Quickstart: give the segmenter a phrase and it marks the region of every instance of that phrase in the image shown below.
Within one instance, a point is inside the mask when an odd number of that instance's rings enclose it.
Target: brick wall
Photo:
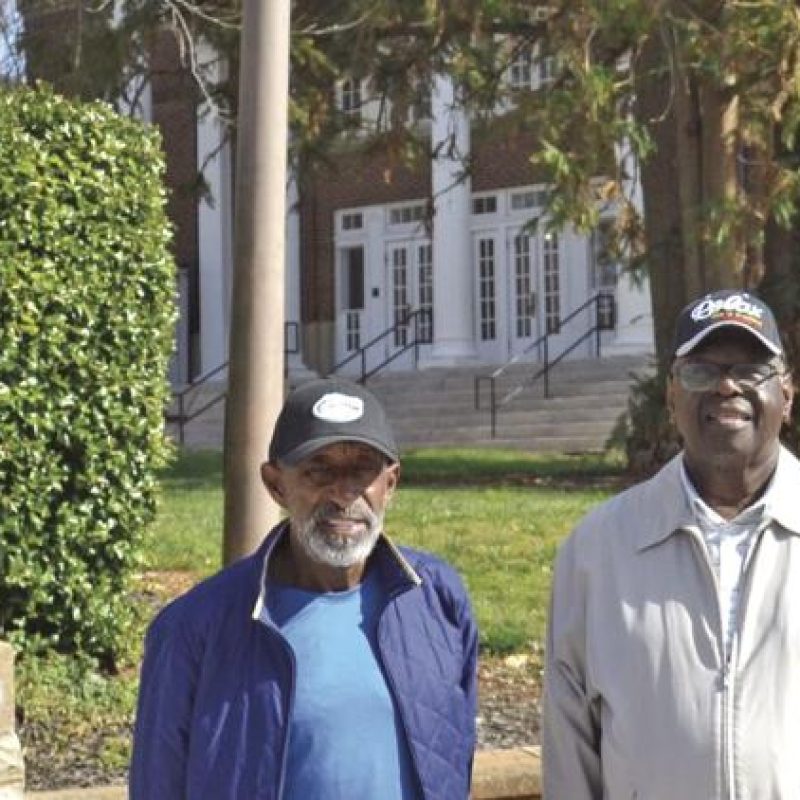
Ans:
[[[0,641],[0,800],[20,800],[23,796],[23,766],[21,749],[15,731],[14,680],[13,682],[14,659],[13,649],[7,644]]]

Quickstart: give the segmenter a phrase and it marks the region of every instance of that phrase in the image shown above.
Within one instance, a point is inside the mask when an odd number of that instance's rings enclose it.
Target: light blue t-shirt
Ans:
[[[268,610],[296,655],[297,675],[295,702],[289,733],[289,745],[284,800],[418,800],[415,776],[401,722],[377,659],[376,637],[377,617],[384,599],[377,577],[369,577],[359,586],[346,592],[316,593],[285,586],[270,586],[267,596]]]

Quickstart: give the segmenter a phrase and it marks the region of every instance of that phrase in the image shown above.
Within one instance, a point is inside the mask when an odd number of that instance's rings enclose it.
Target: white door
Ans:
[[[337,254],[337,302],[335,364],[340,364],[357,351],[368,339],[368,329],[365,311],[365,247],[359,244],[340,248]],[[361,359],[357,355],[336,371],[342,374],[358,377],[361,373]]]
[[[476,345],[482,361],[500,365],[515,356],[523,355],[524,360],[538,360],[542,357],[539,346],[529,350],[548,328],[554,331],[557,326],[559,308],[558,281],[558,258],[551,242],[545,243],[543,238],[518,229],[502,235],[496,232],[482,232],[474,235],[474,254],[476,313]]]
[[[473,258],[475,282],[475,335],[476,349],[480,359],[491,364],[500,364],[508,359],[508,331],[506,261],[504,256],[500,234],[496,232],[479,232],[473,236]]]
[[[523,231],[511,232],[507,245],[510,257],[508,266],[509,274],[507,298],[508,314],[508,349],[509,357],[526,354],[526,360],[537,358],[537,353],[533,352],[528,356],[525,351],[541,336],[541,314],[537,312],[537,300],[541,293],[537,291],[538,277],[538,262],[535,239]]]
[[[524,360],[544,360],[546,347],[549,361],[558,356],[580,333],[579,329],[583,322],[563,322],[568,315],[568,311],[564,289],[564,235],[558,231],[529,233],[522,229],[511,233],[509,245],[510,256],[509,277],[511,291],[509,301],[512,324],[509,341],[511,354],[520,353],[531,347]]]
[[[588,261],[589,269],[589,287],[591,295],[603,294],[611,299],[603,302],[595,314],[599,312],[604,317],[599,321],[605,327],[601,334],[601,346],[614,341],[616,337],[616,316],[617,294],[619,275],[619,266],[612,253],[610,245],[610,238],[612,234],[613,221],[604,218],[592,233],[590,241],[591,253]]]
[[[390,368],[401,369],[414,368],[415,351],[411,346],[416,338],[432,342],[433,278],[432,246],[429,240],[412,240],[391,243],[387,247],[386,259],[387,271],[386,283],[387,313],[387,328],[394,326],[392,332],[385,338],[383,350],[386,358],[393,358]],[[417,310],[425,311],[425,315],[410,319],[408,315]]]

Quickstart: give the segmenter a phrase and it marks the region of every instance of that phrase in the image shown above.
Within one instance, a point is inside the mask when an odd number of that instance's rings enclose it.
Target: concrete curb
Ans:
[[[502,750],[480,750],[476,752],[473,780],[472,800],[541,800],[541,777],[540,752],[537,746]],[[30,792],[25,794],[26,800],[127,800],[126,786],[110,786],[101,788],[80,788],[43,792]]]

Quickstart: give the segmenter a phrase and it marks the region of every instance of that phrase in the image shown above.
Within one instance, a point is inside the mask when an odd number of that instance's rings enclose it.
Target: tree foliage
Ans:
[[[324,160],[341,145],[342,134],[360,127],[359,147],[374,147],[403,163],[452,149],[449,142],[430,142],[408,123],[410,111],[426,104],[438,73],[455,77],[458,103],[469,109],[474,120],[501,135],[516,128],[536,134],[531,159],[552,186],[550,222],[592,229],[601,213],[617,212],[615,248],[632,273],[649,276],[659,368],[666,368],[674,319],[683,304],[704,291],[728,285],[759,289],[776,308],[793,358],[800,352],[800,273],[796,255],[800,110],[800,13],[792,0],[551,0],[341,0],[293,0],[291,139],[299,162],[308,165]],[[198,39],[211,39],[235,68],[239,1],[127,0],[118,29],[130,41],[142,42],[155,27],[169,25],[182,42],[187,64],[202,86],[208,74],[193,56]],[[515,58],[524,53],[554,57],[553,79],[543,91],[517,92],[509,87],[508,70]],[[335,83],[347,77],[368,77],[364,101],[379,111],[369,115],[343,114],[336,102]],[[235,83],[205,84],[204,98],[235,118]],[[642,203],[634,196],[641,185]]]
[[[160,144],[155,132],[116,115],[106,105],[73,103],[44,90],[13,90],[0,94],[0,477],[0,635],[27,651],[47,649],[83,653],[111,664],[132,616],[127,586],[139,560],[142,531],[154,512],[157,470],[168,453],[163,434],[167,360],[171,351],[174,314],[174,266],[168,252],[169,230],[165,217]]]

